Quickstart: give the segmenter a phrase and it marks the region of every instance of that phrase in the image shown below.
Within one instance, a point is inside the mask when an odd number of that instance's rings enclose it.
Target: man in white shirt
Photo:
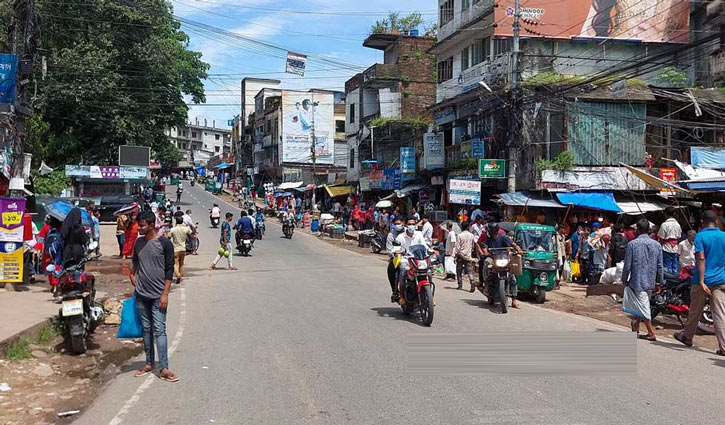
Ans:
[[[422,219],[419,224],[421,227],[421,232],[424,238],[431,247],[432,245],[433,230],[433,225],[429,221],[428,215],[424,213],[422,216]]]
[[[674,207],[668,206],[664,212],[666,219],[661,225],[657,235],[662,245],[663,257],[663,265],[666,271],[675,274],[678,272],[678,244],[682,234],[681,226],[674,217],[675,213]]]
[[[474,221],[470,227],[469,231],[474,235],[476,242],[484,232],[485,228],[485,224],[484,224],[482,215],[477,215],[474,220]]]
[[[694,241],[696,234],[696,230],[689,230],[688,233],[687,238],[678,244],[678,250],[679,264],[680,268],[689,267],[695,265],[695,252]]]
[[[447,230],[447,233],[445,241],[445,250],[444,265],[446,272],[446,276],[445,280],[449,280],[450,276],[455,274],[455,268],[445,267],[446,259],[449,258],[453,259],[453,254],[455,247],[457,239],[455,232],[453,230],[453,221],[448,221],[446,226]]]
[[[396,241],[400,246],[402,253],[406,254],[411,246],[418,245],[423,245],[430,251],[430,247],[424,238],[421,232],[416,230],[416,220],[412,217],[406,221],[405,231],[397,236]],[[398,287],[401,295],[404,288],[404,284],[405,274],[407,273],[408,267],[407,261],[401,261],[398,272]],[[400,297],[402,301],[404,298]]]

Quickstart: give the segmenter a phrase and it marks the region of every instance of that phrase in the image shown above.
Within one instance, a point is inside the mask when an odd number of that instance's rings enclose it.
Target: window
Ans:
[[[354,103],[350,105],[349,117],[349,121],[350,123],[354,123],[355,121],[355,105]]]
[[[438,67],[437,71],[438,77],[438,82],[439,84],[446,81],[452,79],[453,67],[453,59],[454,58],[450,57],[445,60],[438,63]]]
[[[186,137],[187,135],[187,130],[183,130],[183,136]]]
[[[345,132],[345,121],[343,120],[336,120],[335,122],[336,128],[335,132]]]
[[[489,37],[484,39],[479,39],[471,46],[472,52],[472,65],[478,64],[488,59],[490,50],[490,41]]]
[[[469,49],[470,48],[466,47],[461,51],[461,71],[464,71],[469,68]]]
[[[215,134],[215,140],[220,140],[220,136],[219,134]]]
[[[197,137],[197,133],[193,131],[191,132],[192,138],[196,138]]]
[[[467,10],[469,8],[471,4],[471,0],[462,0],[462,10]]]
[[[219,146],[215,146],[215,152],[218,153],[220,152],[220,148]]]
[[[349,167],[350,169],[354,169],[355,167],[355,149],[350,149],[349,154]]]
[[[454,0],[447,0],[444,4],[440,5],[439,10],[440,21],[439,23],[441,27],[453,19],[454,13]]]
[[[185,143],[182,145],[184,150],[188,149],[187,148],[187,144]]]
[[[271,132],[271,120],[267,120],[266,125],[266,131],[267,133]]]
[[[512,51],[512,39],[494,39],[494,55],[496,56]]]

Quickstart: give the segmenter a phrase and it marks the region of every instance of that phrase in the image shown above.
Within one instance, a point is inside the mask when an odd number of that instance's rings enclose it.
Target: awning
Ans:
[[[597,210],[617,212],[622,212],[622,209],[617,205],[611,192],[579,192],[575,193],[557,193],[556,196],[561,203],[565,205],[570,205]]]
[[[645,202],[623,201],[617,201],[617,205],[622,209],[622,213],[630,215],[638,215],[642,213],[657,211],[662,211],[667,207],[663,204],[652,202]]]
[[[395,190],[395,194],[398,198],[402,198],[410,195],[411,194],[430,187],[430,185],[426,184],[411,184],[399,190]]]
[[[503,193],[498,195],[506,206],[523,206],[543,208],[564,208],[566,207],[552,199],[533,198],[530,193],[523,191],[525,192],[519,192]]]
[[[627,169],[633,174],[648,184],[662,191],[664,190],[678,192],[683,192],[687,193],[691,192],[685,189],[673,183],[667,182],[663,180],[625,164],[621,163],[619,164]]]
[[[219,164],[214,168],[220,169],[224,169],[230,166],[230,165],[225,162]]]
[[[300,182],[289,182],[281,183],[277,188],[278,190],[282,190],[293,189],[301,186],[304,184],[301,180]]]
[[[349,185],[336,186],[332,186],[324,185],[325,189],[330,197],[349,196],[352,191],[352,187]]]

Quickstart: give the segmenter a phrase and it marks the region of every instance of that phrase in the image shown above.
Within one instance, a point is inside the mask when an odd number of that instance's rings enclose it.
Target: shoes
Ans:
[[[393,293],[391,296],[391,302],[394,303],[398,303],[400,297],[398,293]]]
[[[476,289],[474,286],[471,286],[470,290],[469,291],[470,293],[474,293]]]

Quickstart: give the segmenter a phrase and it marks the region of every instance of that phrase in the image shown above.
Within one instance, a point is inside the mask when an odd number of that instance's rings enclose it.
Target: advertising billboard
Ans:
[[[521,35],[527,37],[568,38],[607,38],[639,41],[654,43],[689,43],[689,0],[585,0],[569,1],[529,0],[521,8],[522,28]],[[495,17],[496,22],[495,35],[502,36],[512,36],[512,28],[515,0],[500,0]]]
[[[449,203],[455,204],[476,205],[480,205],[481,193],[481,181],[451,179],[449,183]]]
[[[313,133],[315,141],[316,163],[321,164],[334,165],[334,98],[332,93],[286,91],[282,91],[282,124],[281,159],[283,163],[295,163],[312,164],[312,155]]]
[[[119,166],[138,166],[149,167],[150,163],[150,148],[143,146],[133,146],[123,145],[119,147]]]
[[[17,55],[9,54],[0,54],[0,104],[13,104],[15,100],[17,92],[17,86],[16,77],[18,60]]]
[[[400,147],[400,155],[401,173],[413,173],[416,171],[416,167],[415,148],[407,147]]]
[[[425,133],[423,137],[424,157],[425,169],[430,170],[439,169],[443,168],[445,164],[444,141],[442,133]]]

